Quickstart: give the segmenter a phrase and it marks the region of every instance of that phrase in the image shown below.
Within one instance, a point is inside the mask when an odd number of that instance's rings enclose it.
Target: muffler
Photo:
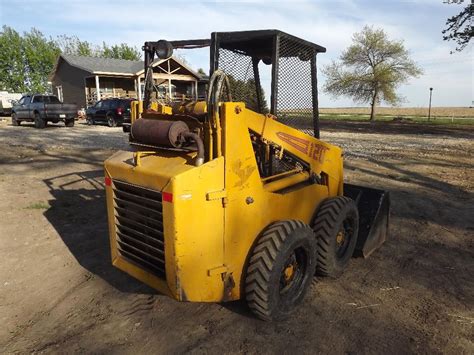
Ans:
[[[180,148],[185,147],[189,148],[189,143],[195,142],[198,154],[195,163],[196,166],[201,166],[204,162],[204,145],[202,140],[198,134],[191,132],[187,124],[182,121],[174,121],[139,118],[132,124],[130,132],[130,142],[132,143],[144,145],[156,148]]]

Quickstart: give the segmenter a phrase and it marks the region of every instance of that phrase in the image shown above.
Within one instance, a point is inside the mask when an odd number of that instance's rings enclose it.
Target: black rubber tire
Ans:
[[[111,115],[107,115],[106,120],[107,118],[107,123],[109,127],[115,127],[117,126],[117,122],[113,116]]]
[[[317,243],[317,257],[316,274],[322,276],[326,276],[334,278],[340,277],[347,267],[350,260],[354,252],[357,240],[359,221],[357,206],[353,200],[347,197],[339,196],[340,197],[330,198],[322,202],[313,221],[312,225],[315,235]],[[343,229],[342,244],[338,243],[338,235]]]
[[[245,296],[249,307],[258,318],[268,321],[286,319],[305,296],[314,276],[316,261],[316,242],[312,229],[301,221],[288,220],[274,223],[268,226],[259,238],[250,256],[245,279]],[[284,280],[287,262],[295,255],[295,263],[299,255],[300,264],[296,263],[297,267],[295,273],[291,275],[292,280]],[[287,281],[291,283],[281,288],[283,283]]]
[[[87,115],[86,121],[87,125],[94,125],[95,123],[94,119],[92,117],[88,116]]]
[[[17,117],[16,113],[13,113],[11,114],[12,126],[19,126],[21,122],[21,121],[18,120]]]
[[[75,122],[74,118],[70,119],[66,119],[64,122],[66,127],[74,127]]]
[[[35,128],[42,129],[46,127],[46,121],[40,117],[40,116],[37,112],[34,116],[34,122]]]

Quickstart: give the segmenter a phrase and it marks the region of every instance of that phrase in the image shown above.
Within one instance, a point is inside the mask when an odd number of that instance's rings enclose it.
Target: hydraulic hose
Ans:
[[[210,136],[211,148],[215,143],[215,151],[216,149],[215,157],[221,156],[221,144],[222,140],[221,135],[221,129],[219,113],[219,102],[225,86],[229,102],[233,100],[232,99],[229,80],[225,73],[221,70],[215,70],[211,77],[209,85],[207,102],[211,129],[215,129]],[[211,154],[210,159],[215,158]]]
[[[188,140],[189,139],[193,140],[196,144],[197,146],[198,154],[196,159],[195,166],[199,166],[203,164],[204,162],[204,145],[202,140],[199,136],[198,134],[191,132],[187,131],[189,132],[185,132],[181,133],[181,135],[184,139]]]

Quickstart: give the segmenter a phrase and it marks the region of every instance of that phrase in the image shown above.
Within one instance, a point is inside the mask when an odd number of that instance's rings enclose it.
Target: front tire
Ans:
[[[117,122],[113,116],[111,115],[107,115],[107,123],[109,127],[115,127],[117,126]]]
[[[354,201],[348,197],[340,196],[334,198],[330,198],[322,202],[317,213],[312,225],[315,235],[317,243],[317,260],[316,273],[321,276],[326,276],[334,278],[340,277],[347,267],[350,260],[354,252],[357,240],[359,222],[358,211]]]
[[[87,116],[86,121],[87,125],[93,125],[95,124],[94,120],[91,116]]]
[[[34,116],[34,120],[35,128],[42,129],[46,127],[46,121],[40,117],[39,113],[36,113]]]
[[[65,122],[65,126],[68,127],[74,127],[75,121],[73,117],[72,119],[68,119],[63,122]]]
[[[289,220],[274,223],[267,227],[258,240],[249,260],[245,282],[245,294],[249,307],[256,316],[264,320],[280,320],[288,317],[295,308],[303,299],[314,276],[316,262],[315,257],[316,243],[313,232],[310,227],[299,221]]]
[[[12,126],[19,126],[21,122],[21,121],[18,120],[16,113],[12,113],[11,116],[12,122]]]

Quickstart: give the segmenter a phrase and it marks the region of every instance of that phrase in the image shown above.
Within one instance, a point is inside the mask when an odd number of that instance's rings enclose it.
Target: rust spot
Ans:
[[[222,301],[227,301],[231,300],[232,289],[235,287],[235,282],[233,278],[232,274],[224,274],[224,292]]]

